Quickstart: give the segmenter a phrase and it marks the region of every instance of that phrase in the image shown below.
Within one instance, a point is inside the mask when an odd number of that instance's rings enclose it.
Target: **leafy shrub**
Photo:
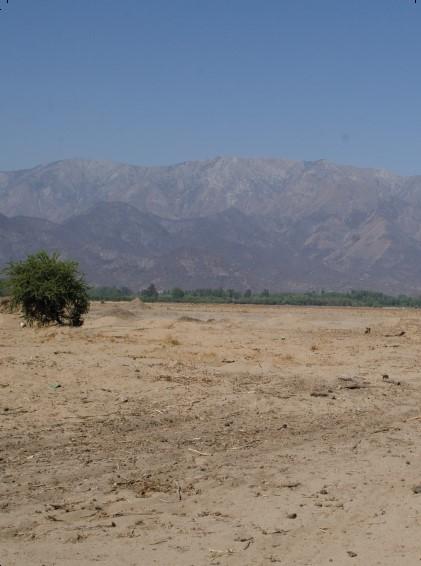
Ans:
[[[7,292],[6,281],[2,279],[0,279],[0,297],[6,296]]]
[[[15,310],[21,310],[24,318],[30,326],[35,323],[41,326],[53,323],[62,325],[66,323],[72,326],[81,326],[83,322],[83,315],[87,313],[89,309],[88,287],[83,277],[80,273],[77,262],[59,259],[59,254],[54,253],[50,256],[47,252],[41,251],[33,255],[28,256],[26,260],[18,262],[11,262],[4,271],[6,278],[5,282],[11,297],[11,308]]]

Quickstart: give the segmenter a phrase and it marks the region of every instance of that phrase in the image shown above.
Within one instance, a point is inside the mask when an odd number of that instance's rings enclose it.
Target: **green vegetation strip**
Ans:
[[[99,287],[91,288],[89,295],[92,300],[116,301],[121,300],[131,300],[138,296],[145,302],[211,303],[220,304],[234,303],[239,304],[286,305],[321,306],[377,307],[408,307],[417,308],[421,307],[421,297],[412,297],[404,295],[392,296],[379,292],[363,290],[355,290],[343,293],[322,291],[318,292],[292,293],[272,293],[267,290],[257,293],[250,291],[241,292],[231,289],[198,289],[185,291],[180,288],[158,292],[153,284],[138,295],[126,288],[106,287]]]

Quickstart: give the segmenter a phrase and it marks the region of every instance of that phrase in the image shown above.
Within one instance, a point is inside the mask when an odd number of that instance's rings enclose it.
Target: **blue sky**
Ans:
[[[410,0],[11,0],[0,0],[0,170],[10,170],[70,157],[117,160],[137,164],[165,164],[224,155],[275,156],[310,160],[323,158],[342,163],[386,168],[405,174],[421,173],[421,1],[416,5]]]

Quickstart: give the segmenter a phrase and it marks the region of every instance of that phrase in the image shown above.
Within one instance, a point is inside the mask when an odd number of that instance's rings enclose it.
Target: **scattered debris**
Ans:
[[[49,514],[48,516],[47,514],[47,519],[48,519],[55,522],[62,521],[64,520],[58,518],[53,515]]]
[[[249,539],[246,543],[243,548],[243,550],[247,550],[248,548],[254,540],[252,537],[251,539]]]
[[[391,379],[390,378],[388,374],[384,374],[382,377],[382,378],[385,383],[393,384],[391,385],[396,385],[400,386],[402,382]]]
[[[276,529],[272,531],[268,531],[265,529],[261,529],[262,533],[262,534],[267,535],[281,534],[284,535],[290,532],[289,530],[281,529]]]
[[[407,333],[404,331],[400,331],[399,333],[395,334],[389,334],[383,335],[386,337],[401,337],[405,335]]]
[[[278,487],[283,488],[287,488],[291,489],[296,488],[302,485],[301,484],[300,482],[287,482],[282,484]]]
[[[328,397],[329,395],[329,393],[324,391],[314,391],[309,395],[312,397]]]
[[[223,551],[215,549],[209,548],[208,552],[211,559],[214,559],[222,557],[226,555],[230,555],[234,554],[234,550],[230,548],[227,549]]]
[[[182,316],[177,319],[179,323],[180,322],[200,322],[198,323],[206,322],[198,318],[189,316]]]
[[[202,452],[192,448],[188,448],[188,451],[195,453],[201,456],[211,456],[211,454],[210,453]]]
[[[345,383],[342,386],[342,388],[353,390],[354,389],[359,389],[364,388],[368,386],[366,382],[362,382],[358,379],[360,378],[354,377],[341,376],[337,379]]]
[[[350,382],[346,384],[343,387],[346,389],[354,390],[355,389],[360,389],[364,387],[366,387],[366,385],[356,382]]]

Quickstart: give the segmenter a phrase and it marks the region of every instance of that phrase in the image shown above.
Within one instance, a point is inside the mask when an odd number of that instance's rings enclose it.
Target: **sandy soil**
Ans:
[[[420,311],[357,309],[118,304],[95,304],[83,328],[20,329],[18,317],[0,314],[0,566],[100,564],[137,566],[266,565],[416,565],[421,561],[421,494],[414,493],[414,487],[421,484],[421,416],[421,332]]]

